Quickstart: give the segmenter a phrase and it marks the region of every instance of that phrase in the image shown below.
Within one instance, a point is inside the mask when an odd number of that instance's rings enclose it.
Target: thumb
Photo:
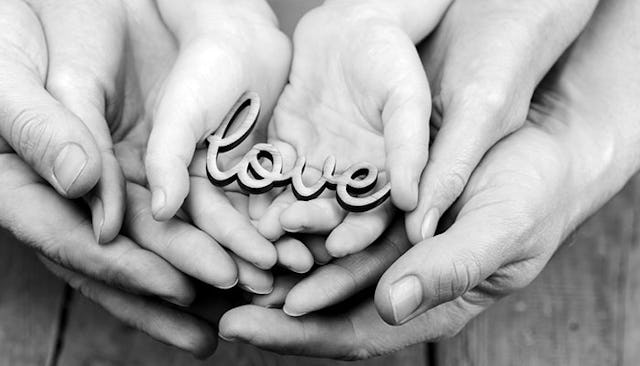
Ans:
[[[394,84],[382,111],[386,156],[386,167],[390,175],[391,187],[391,196],[394,204],[403,211],[411,211],[417,207],[419,193],[418,189],[420,178],[427,163],[429,150],[429,117],[431,110],[431,102],[429,84],[418,55],[413,45],[407,45],[404,57],[400,54],[399,58],[408,61],[402,62],[402,71],[400,80],[393,79]]]
[[[233,105],[242,94],[245,88],[242,75],[238,68],[235,57],[230,55],[219,45],[212,41],[201,40],[187,42],[181,45],[181,51],[167,80],[154,112],[154,125],[149,138],[145,161],[147,175],[152,194],[152,209],[154,217],[158,220],[166,220],[173,216],[183,203],[189,191],[189,182],[188,167],[193,157],[197,145],[218,127]]]
[[[0,88],[0,134],[23,159],[61,194],[70,198],[77,198],[89,192],[96,184],[99,179],[102,166],[100,154],[92,135],[80,119],[61,105],[35,81],[33,75],[27,75],[18,68],[4,68],[0,76],[4,79]]]
[[[430,309],[459,297],[477,286],[514,257],[505,243],[509,243],[508,227],[499,216],[492,216],[479,210],[468,216],[459,218],[445,233],[425,240],[414,246],[395,262],[383,275],[376,289],[375,302],[381,316],[387,323],[395,325],[401,324]]]
[[[46,54],[47,46],[43,37],[39,37],[35,30],[39,25],[39,21],[26,5],[22,7],[10,2],[0,4],[0,14],[4,14],[0,22],[4,35],[0,41],[0,135],[16,153],[55,188],[58,192],[67,197],[76,198],[85,194],[94,187],[100,176],[101,168],[101,157],[91,133],[78,118],[54,99],[44,88],[47,66]]]

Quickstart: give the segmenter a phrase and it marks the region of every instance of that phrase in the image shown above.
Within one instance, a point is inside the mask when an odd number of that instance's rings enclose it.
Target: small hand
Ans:
[[[383,183],[390,181],[392,201],[401,209],[408,210],[415,208],[418,197],[418,180],[426,163],[429,137],[428,118],[430,110],[429,86],[411,37],[401,26],[400,21],[381,9],[378,3],[329,1],[305,15],[298,25],[294,35],[294,58],[288,84],[279,100],[269,127],[269,140],[285,155],[285,167],[290,168],[298,157],[306,158],[306,168],[311,182],[322,170],[325,159],[333,155],[337,161],[336,173],[340,173],[354,163],[369,162],[382,171],[380,178]],[[374,241],[391,222],[395,212],[390,202],[370,212],[357,214],[348,213],[339,206],[332,193],[308,202],[297,202],[292,192],[288,190],[275,200],[259,223],[261,233],[272,240],[287,232],[328,233],[327,248],[332,255],[341,256],[361,250]],[[449,1],[431,3],[433,16],[427,19],[425,28],[433,29]]]

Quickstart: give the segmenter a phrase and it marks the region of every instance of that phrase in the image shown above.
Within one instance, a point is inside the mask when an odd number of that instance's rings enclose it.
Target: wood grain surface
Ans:
[[[62,307],[64,284],[48,273],[37,259],[33,251],[22,244],[5,231],[0,228],[0,365],[12,366],[49,365],[54,362],[54,352],[59,333],[60,316]]]

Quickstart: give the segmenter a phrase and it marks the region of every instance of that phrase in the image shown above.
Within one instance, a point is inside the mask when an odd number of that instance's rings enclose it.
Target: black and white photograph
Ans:
[[[0,0],[0,366],[342,366],[637,366],[640,359],[640,0]]]

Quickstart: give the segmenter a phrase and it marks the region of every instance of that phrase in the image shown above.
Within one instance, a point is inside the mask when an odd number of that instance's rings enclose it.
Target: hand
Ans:
[[[9,0],[0,4],[0,28],[3,34],[0,45],[0,145],[9,146],[59,193],[70,198],[85,196],[91,207],[95,237],[102,243],[113,240],[119,232],[124,214],[124,187],[122,173],[113,155],[112,140],[105,118],[106,105],[113,93],[113,85],[98,78],[101,71],[109,72],[116,67],[113,56],[119,49],[99,49],[91,42],[95,34],[86,30],[91,26],[101,37],[111,40],[119,35],[108,22],[88,23],[82,17],[87,4],[64,5],[65,2]],[[107,17],[112,14],[117,6],[107,2],[100,7]],[[96,63],[102,65],[104,70],[95,68]]]
[[[407,231],[412,244],[433,236],[439,219],[462,192],[471,174],[489,148],[501,139],[524,125],[533,93],[536,86],[564,51],[582,31],[598,1],[594,0],[572,0],[567,2],[527,0],[518,2],[461,0],[453,3],[436,31],[428,41],[422,54],[433,90],[434,109],[431,120],[434,128],[439,129],[431,147],[429,161],[420,181],[420,197],[418,207],[407,217]]]
[[[493,147],[474,173],[454,210],[455,223],[442,234],[425,240],[411,249],[393,264],[382,277],[376,290],[375,303],[369,297],[357,303],[342,314],[314,314],[296,318],[286,316],[282,310],[249,305],[231,310],[220,320],[220,335],[227,339],[244,341],[278,352],[351,359],[369,357],[393,351],[410,344],[454,335],[470,320],[501,297],[529,283],[540,271],[561,242],[578,224],[610,198],[640,166],[640,128],[637,124],[640,110],[634,98],[640,91],[640,76],[636,71],[640,56],[634,51],[640,44],[640,30],[636,22],[640,9],[634,1],[604,1],[589,27],[537,91],[528,121],[522,128]],[[325,291],[320,302],[329,305],[344,298],[343,287],[356,291],[359,284],[369,281],[395,254],[389,251],[378,259],[352,263],[347,269],[334,267],[332,275],[307,279],[304,294],[300,290],[296,295],[309,297]],[[622,49],[614,41],[624,34],[632,36]],[[372,276],[358,275],[364,270],[371,272]],[[404,300],[394,306],[391,302],[398,299]],[[325,292],[337,286],[333,293]]]
[[[156,219],[165,220],[174,215],[190,190],[188,170],[197,146],[201,147],[205,139],[215,131],[238,98],[246,91],[256,92],[262,98],[263,116],[270,116],[276,99],[285,83],[290,62],[291,53],[288,38],[278,30],[275,17],[265,0],[243,0],[230,2],[222,0],[190,0],[187,7],[182,3],[169,0],[159,0],[158,4],[161,15],[168,28],[179,42],[181,51],[159,89],[155,106],[153,129],[150,136],[146,159],[146,170],[153,195],[152,208]],[[264,117],[257,132],[265,137]]]
[[[336,172],[341,173],[354,163],[369,162],[383,172],[380,177],[383,182],[390,181],[392,201],[401,209],[408,210],[415,208],[418,197],[418,180],[427,161],[429,134],[428,120],[430,105],[429,87],[414,44],[417,33],[425,35],[434,28],[451,1],[444,0],[435,2],[409,1],[399,4],[383,1],[330,1],[306,14],[297,26],[294,36],[294,58],[288,84],[278,101],[269,130],[269,139],[285,156],[285,170],[290,169],[298,157],[306,158],[306,172],[311,182],[322,172],[325,159],[332,155],[337,158]],[[291,191],[287,190],[275,199],[258,224],[261,233],[273,241],[286,232],[299,232],[329,234],[326,244],[330,254],[339,257],[361,250],[374,241],[391,222],[395,212],[390,202],[372,211],[364,213],[348,213],[339,206],[332,193],[308,202],[298,202]],[[421,28],[419,32],[412,26],[416,21],[404,12],[418,6]]]

